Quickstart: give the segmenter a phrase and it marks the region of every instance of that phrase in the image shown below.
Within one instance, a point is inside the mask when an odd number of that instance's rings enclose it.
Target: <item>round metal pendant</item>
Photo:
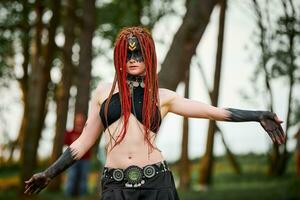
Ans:
[[[134,87],[138,87],[139,86],[139,82],[135,81],[134,80],[133,85]]]
[[[132,184],[136,184],[141,182],[142,178],[142,169],[137,166],[131,166],[127,168],[125,172],[125,176],[128,182],[128,183]]]
[[[143,170],[145,177],[150,178],[154,176],[156,171],[154,167],[150,165],[145,167],[144,168]]]
[[[145,86],[144,82],[141,82],[140,85],[143,89]]]
[[[124,175],[123,171],[119,169],[115,169],[113,172],[113,178],[117,181],[122,181],[124,177]]]

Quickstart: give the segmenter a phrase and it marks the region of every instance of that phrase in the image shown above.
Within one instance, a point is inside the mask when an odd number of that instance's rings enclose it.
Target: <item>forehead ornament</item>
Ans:
[[[136,43],[133,41],[129,41],[128,48],[130,51],[134,51],[136,48]]]

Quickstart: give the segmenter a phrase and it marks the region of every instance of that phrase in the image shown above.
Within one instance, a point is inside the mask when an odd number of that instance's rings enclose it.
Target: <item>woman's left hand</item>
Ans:
[[[36,194],[38,193],[50,183],[51,179],[45,172],[41,172],[41,173],[34,174],[28,181],[25,181],[25,190],[24,194]]]
[[[281,126],[282,121],[278,118],[276,114],[271,112],[266,111],[265,113],[264,111],[260,118],[260,121],[259,121],[261,125],[271,138],[273,142],[278,144],[282,144],[284,143],[286,138],[283,130]]]

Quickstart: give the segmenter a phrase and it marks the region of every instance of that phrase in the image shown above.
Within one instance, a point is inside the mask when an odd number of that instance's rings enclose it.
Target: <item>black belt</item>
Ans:
[[[134,165],[130,166],[125,169],[114,168],[110,168],[104,167],[103,173],[103,177],[111,179],[116,181],[119,182],[125,181],[125,187],[139,187],[144,184],[146,180],[151,178],[160,173],[164,172],[169,171],[166,161],[161,162],[149,165],[147,165],[142,168],[139,167]]]

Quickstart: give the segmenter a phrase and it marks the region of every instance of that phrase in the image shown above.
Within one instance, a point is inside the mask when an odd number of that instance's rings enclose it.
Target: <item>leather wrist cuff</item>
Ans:
[[[72,151],[70,147],[68,147],[60,157],[48,168],[45,171],[46,176],[52,179],[58,175],[66,169],[76,162],[76,161],[73,154],[72,156]]]
[[[251,121],[255,121],[259,122],[267,111],[258,111],[242,110],[231,108],[226,108],[226,110],[230,112],[230,115],[226,121],[239,122]]]

